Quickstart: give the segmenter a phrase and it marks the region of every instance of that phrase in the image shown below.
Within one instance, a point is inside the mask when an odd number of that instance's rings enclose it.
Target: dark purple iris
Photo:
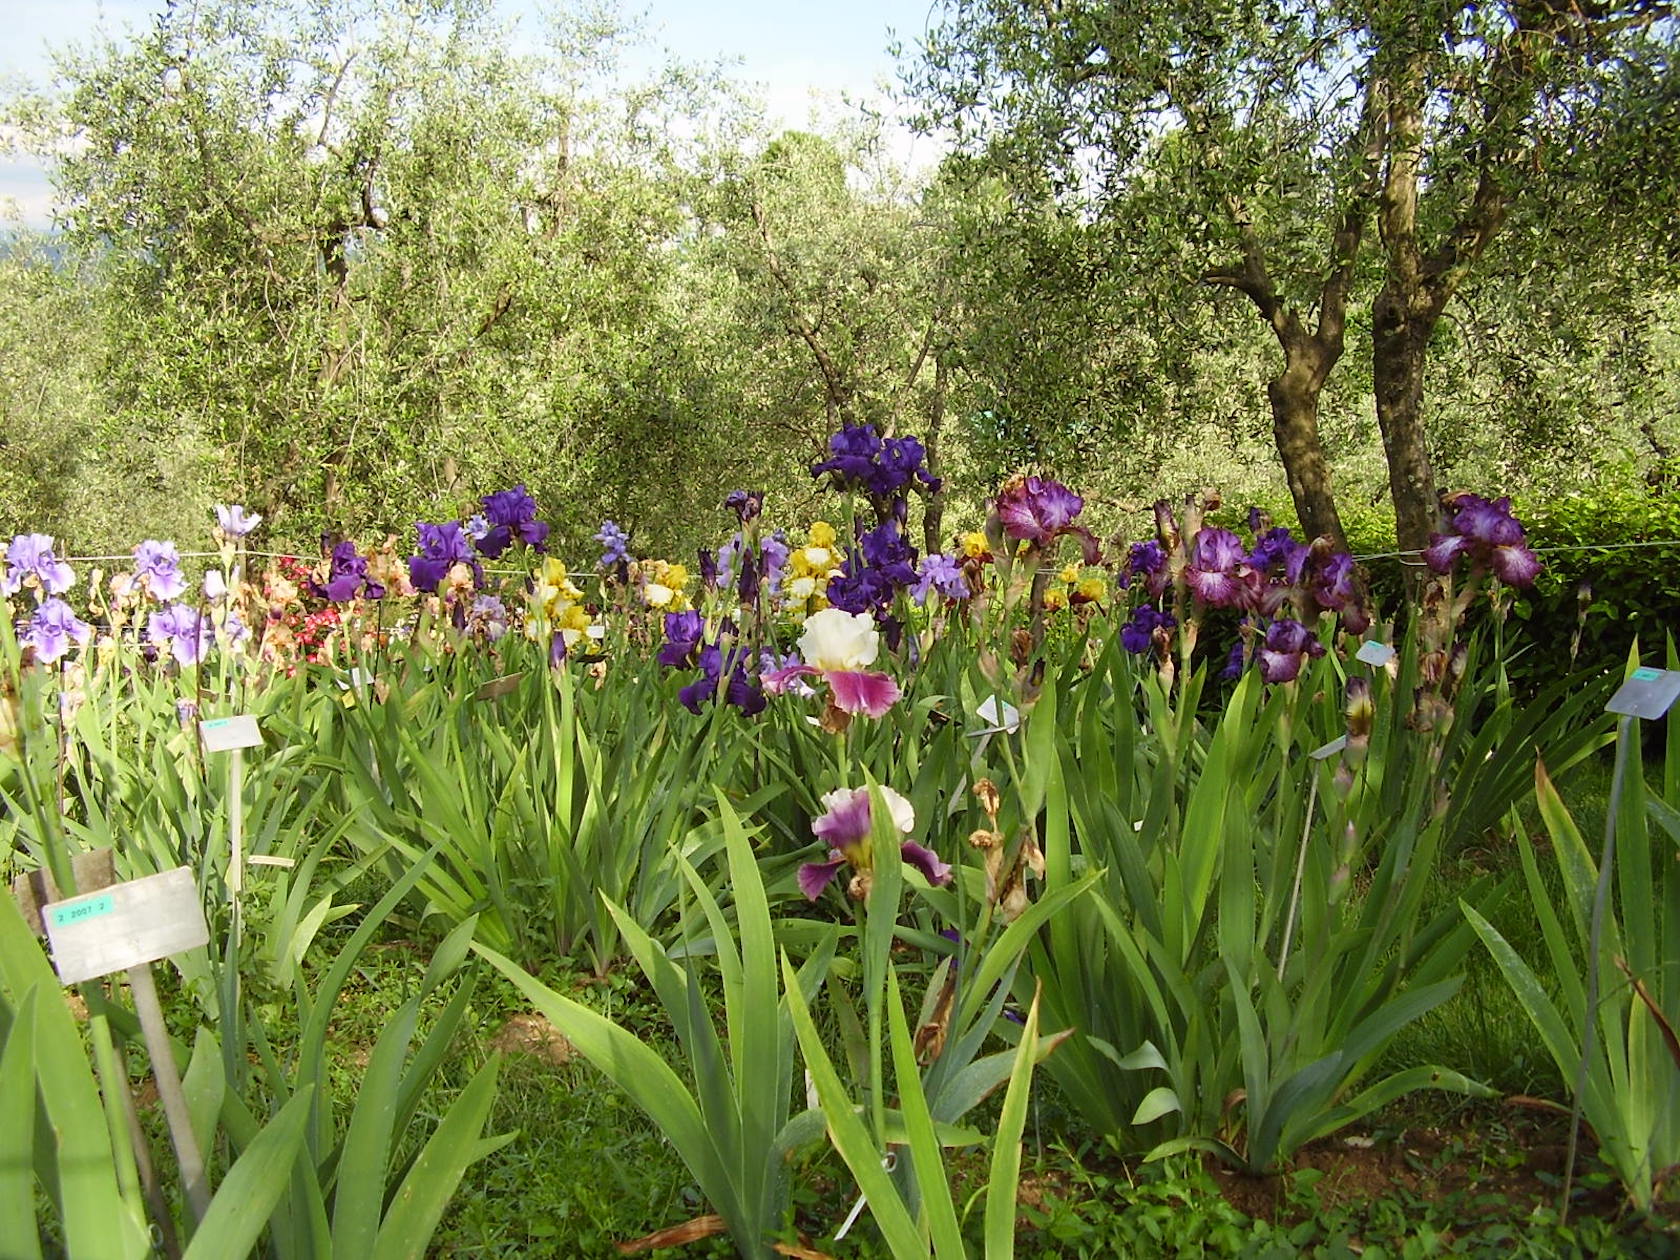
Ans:
[[[522,483],[510,489],[482,497],[484,515],[490,527],[476,545],[480,553],[491,559],[498,558],[516,538],[534,549],[541,549],[549,533],[549,526],[536,520],[537,506]]]
[[[307,584],[310,593],[317,598],[337,603],[347,602],[358,597],[377,599],[384,597],[385,586],[369,579],[367,575],[368,560],[358,553],[353,542],[347,540],[338,542],[331,550],[329,568],[325,582],[311,577]]]
[[[482,579],[482,574],[470,542],[458,521],[436,524],[416,523],[419,539],[419,553],[409,559],[410,581],[418,591],[434,592],[456,563],[471,565],[475,576],[475,587]]]
[[[1204,527],[1197,533],[1185,571],[1185,580],[1194,597],[1210,607],[1238,608],[1247,606],[1261,585],[1260,577],[1247,563],[1248,557],[1239,538],[1231,531],[1218,527]]]
[[[1308,628],[1298,621],[1286,617],[1275,621],[1268,627],[1258,655],[1258,659],[1263,679],[1270,684],[1292,682],[1297,678],[1306,660],[1323,656],[1325,651],[1324,647]]]
[[[1165,644],[1171,631],[1177,628],[1177,622],[1174,616],[1145,603],[1134,610],[1131,619],[1121,628],[1121,642],[1126,651],[1135,654],[1142,654],[1149,651],[1158,638]]]
[[[739,709],[747,716],[754,716],[763,711],[767,704],[762,688],[746,669],[748,654],[745,649],[726,649],[721,644],[723,636],[720,626],[720,642],[709,643],[700,648],[698,663],[701,675],[679,691],[679,701],[693,713],[699,714],[704,704],[717,697],[721,682],[725,702]]]
[[[703,619],[698,611],[689,611],[665,614],[664,629],[666,642],[658,654],[659,663],[668,668],[678,668],[692,665],[701,643],[704,629]]]
[[[1119,582],[1122,589],[1129,589],[1133,579],[1139,577],[1154,578],[1165,573],[1167,562],[1166,551],[1158,540],[1148,540],[1131,543],[1126,561],[1122,567]],[[1150,587],[1152,595],[1160,594],[1152,581]]]
[[[926,452],[921,442],[913,437],[881,438],[872,424],[845,425],[829,438],[829,457],[810,466],[814,478],[828,474],[835,489],[867,495],[881,520],[906,521],[908,512],[908,492],[913,488],[925,493],[936,492],[940,483],[925,467]]]

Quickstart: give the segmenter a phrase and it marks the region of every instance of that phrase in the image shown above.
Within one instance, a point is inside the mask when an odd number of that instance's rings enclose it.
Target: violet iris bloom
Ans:
[[[871,798],[869,788],[838,789],[822,796],[825,813],[812,822],[813,835],[830,845],[828,861],[802,864],[797,874],[799,886],[809,900],[816,901],[844,864],[862,872],[873,868]],[[900,843],[900,859],[915,867],[935,887],[951,882],[951,868],[926,847],[906,839]],[[884,787],[879,789],[895,830],[906,835],[916,826],[912,803],[895,791]]]
[[[924,560],[921,566],[919,579],[912,591],[912,597],[918,606],[924,606],[930,594],[937,593],[947,599],[960,600],[969,598],[972,594],[961,566],[957,560],[945,554],[935,553]]]
[[[20,590],[27,579],[33,578],[47,595],[61,595],[75,583],[75,575],[70,565],[56,559],[53,550],[54,538],[43,534],[20,534],[13,538],[7,550],[7,569],[0,573],[0,596],[11,596]]]
[[[692,665],[701,643],[704,628],[702,616],[698,611],[691,610],[683,612],[665,614],[664,629],[666,642],[658,654],[658,663],[668,668],[682,668]]]
[[[460,522],[453,521],[439,524],[417,523],[420,551],[409,560],[410,581],[418,592],[434,593],[456,563],[470,564],[475,573],[475,586],[482,576],[471,546],[462,529]],[[485,555],[500,554],[486,550]]]
[[[873,424],[845,425],[829,439],[829,458],[812,465],[811,472],[815,478],[828,473],[836,490],[861,492],[869,496],[881,515],[903,520],[906,491],[913,487],[929,492],[937,491],[940,483],[925,467],[926,452],[921,442],[913,437],[881,439]]]
[[[481,500],[490,529],[476,544],[480,553],[491,559],[498,558],[516,538],[534,549],[541,549],[549,533],[549,525],[536,521],[537,505],[521,483],[510,489],[484,496]]]
[[[215,511],[219,529],[226,538],[243,538],[252,532],[261,522],[263,518],[260,514],[248,513],[242,505],[215,505]]]
[[[177,603],[151,614],[148,621],[147,634],[150,641],[160,652],[167,648],[181,666],[195,665],[207,655],[214,641],[214,628],[209,618],[201,615],[197,609]]]
[[[1049,478],[1016,476],[1003,486],[995,499],[995,511],[1004,532],[1008,537],[1046,547],[1064,534],[1080,538],[1086,564],[1096,564],[1101,553],[1096,540],[1088,529],[1072,522],[1083,509],[1083,499],[1064,484]]]
[[[761,516],[765,491],[761,490],[751,491],[738,489],[729,493],[724,502],[724,506],[735,513],[742,525]]]
[[[1260,585],[1260,579],[1247,562],[1248,558],[1238,537],[1230,531],[1219,527],[1204,527],[1197,534],[1185,572],[1186,583],[1194,596],[1209,607],[1237,608],[1245,606]]]
[[[1158,540],[1146,540],[1131,544],[1128,555],[1120,573],[1119,584],[1122,589],[1128,589],[1135,577],[1146,577],[1151,597],[1158,597],[1164,589],[1167,565],[1166,551]]]
[[[602,545],[603,553],[598,563],[599,567],[605,569],[630,560],[628,547],[629,535],[615,522],[609,519],[602,522],[600,530],[592,537]]]
[[[145,540],[134,549],[135,578],[141,587],[153,598],[161,602],[178,598],[188,587],[180,570],[180,557],[177,549],[171,541]]]
[[[1273,622],[1268,628],[1258,654],[1258,659],[1263,679],[1270,684],[1295,682],[1306,659],[1322,657],[1325,651],[1324,647],[1305,625],[1296,620],[1284,618]]]
[[[347,602],[360,596],[372,599],[381,599],[385,593],[385,587],[367,577],[368,561],[358,553],[354,543],[344,539],[332,547],[328,577],[324,583],[311,578],[308,583],[311,593],[317,597],[336,603]]]
[[[33,648],[37,660],[46,664],[56,663],[69,652],[72,642],[85,645],[91,635],[91,627],[77,618],[68,604],[56,597],[48,597],[34,612],[20,641],[23,646]]]
[[[700,676],[679,691],[679,701],[693,713],[699,714],[703,704],[716,698],[721,684],[725,702],[739,709],[747,716],[757,716],[767,705],[762,687],[746,670],[747,652],[743,649],[726,649],[718,643],[710,643],[701,648],[699,654]]]
[[[1472,571],[1491,570],[1499,581],[1517,588],[1531,587],[1541,568],[1538,558],[1527,545],[1524,529],[1511,513],[1509,497],[1491,501],[1477,495],[1464,493],[1449,499],[1447,505],[1453,512],[1447,533],[1432,533],[1430,543],[1423,553],[1425,561],[1435,573],[1447,574],[1462,554],[1471,557]]]
[[[1164,641],[1177,626],[1176,619],[1169,613],[1164,612],[1148,604],[1143,604],[1134,610],[1131,619],[1121,628],[1121,640],[1124,650],[1135,654],[1148,652],[1159,636]]]

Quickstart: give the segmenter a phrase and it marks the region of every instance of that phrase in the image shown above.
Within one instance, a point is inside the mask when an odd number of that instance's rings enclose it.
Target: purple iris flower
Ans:
[[[475,543],[480,553],[491,559],[499,557],[516,538],[534,549],[541,549],[549,533],[549,525],[536,521],[537,505],[521,483],[510,489],[484,496],[481,501],[491,529]]]
[[[91,627],[77,618],[68,603],[56,597],[49,597],[35,610],[21,639],[22,646],[33,648],[37,660],[46,664],[55,663],[68,653],[72,642],[85,644],[91,635]]]
[[[746,652],[734,650],[726,651],[718,642],[703,645],[699,653],[700,676],[679,691],[679,701],[693,713],[699,714],[704,703],[716,698],[721,680],[728,676],[723,685],[725,702],[739,709],[747,716],[755,716],[764,710],[767,703],[761,686],[746,670]]]
[[[707,547],[698,550],[698,567],[701,585],[705,590],[716,590],[719,586],[719,561],[717,553]]]
[[[177,548],[171,541],[145,540],[134,549],[135,576],[140,586],[159,602],[177,599],[188,587],[180,570],[180,558]]]
[[[367,577],[368,560],[359,554],[353,541],[342,540],[331,549],[328,577],[323,583],[311,578],[308,583],[309,590],[316,597],[336,603],[347,602],[361,596],[372,599],[384,598],[385,587]]]
[[[922,563],[918,580],[912,591],[912,597],[918,606],[924,606],[930,594],[937,593],[947,599],[960,600],[969,598],[972,593],[959,561],[940,552],[927,557]]]
[[[482,572],[460,522],[452,521],[438,524],[417,523],[420,551],[409,560],[410,579],[417,591],[434,593],[455,564],[464,563],[473,567],[476,585],[482,578]],[[486,555],[499,554],[499,548],[496,552],[486,551]]]
[[[1306,626],[1293,619],[1283,618],[1275,621],[1268,627],[1258,654],[1260,669],[1265,683],[1274,684],[1295,681],[1306,659],[1324,656],[1325,648]]]
[[[592,537],[604,548],[598,564],[600,568],[606,569],[631,560],[628,547],[629,535],[614,520],[603,520],[600,530]]]
[[[842,867],[849,864],[866,870],[874,862],[865,845],[872,832],[872,798],[868,787],[830,791],[821,799],[826,811],[811,823],[813,835],[830,846],[827,861],[802,864],[797,873],[798,884],[808,899],[815,902]],[[919,870],[931,885],[942,886],[952,881],[952,868],[927,847],[907,839],[900,842],[899,858]],[[888,787],[879,789],[890,814],[893,829],[906,834],[915,826],[914,812],[910,802]]]
[[[1146,540],[1131,544],[1119,578],[1119,584],[1122,589],[1129,589],[1133,579],[1140,576],[1151,579],[1164,576],[1167,564],[1166,551],[1158,540]],[[1149,584],[1152,596],[1161,594],[1152,580]],[[1164,590],[1164,581],[1160,584]]]
[[[181,666],[195,665],[206,656],[214,642],[214,628],[209,618],[200,614],[199,610],[177,602],[153,613],[148,620],[147,634],[150,641],[161,652],[166,647]]]
[[[1246,664],[1246,643],[1240,636],[1233,644],[1225,663],[1219,674],[1221,680],[1229,681],[1239,678]]]
[[[1204,527],[1197,534],[1185,572],[1185,580],[1191,591],[1201,602],[1212,607],[1235,608],[1245,605],[1251,594],[1260,585],[1258,576],[1247,564],[1247,557],[1240,539],[1231,531],[1218,527]]]
[[[742,525],[761,516],[765,491],[761,490],[752,491],[736,489],[728,494],[724,502],[724,506],[735,513]]]
[[[1094,564],[1099,560],[1100,550],[1095,538],[1088,529],[1072,522],[1083,509],[1083,499],[1064,484],[1049,478],[1016,476],[1003,486],[995,499],[995,512],[1005,534],[1011,538],[1028,542],[1041,547],[1047,546],[1063,535],[1072,535],[1080,539],[1086,563]]]
[[[474,599],[471,614],[471,624],[481,630],[489,641],[494,642],[506,635],[508,616],[504,601],[500,597],[493,595],[479,595]]]
[[[665,614],[664,629],[666,642],[658,654],[659,663],[668,668],[678,668],[690,666],[693,662],[702,640],[704,628],[702,616],[698,611],[691,610],[683,612]]]
[[[782,581],[791,552],[785,531],[778,529],[771,536],[761,539],[764,575],[767,581],[770,594],[774,596],[779,594]]]
[[[813,477],[831,473],[836,489],[868,490],[876,468],[876,462],[883,449],[883,443],[872,424],[845,425],[829,439],[830,458],[812,465],[811,470]]]
[[[915,481],[919,481],[931,492],[938,490],[940,482],[925,467],[926,450],[922,442],[913,436],[887,438],[882,446],[873,488],[877,495],[898,493]]]
[[[8,596],[18,593],[26,579],[33,577],[47,595],[61,595],[74,584],[75,576],[71,566],[56,559],[53,552],[54,540],[52,536],[41,534],[20,534],[13,538],[8,548],[6,570],[0,573],[0,595]]]
[[[740,572],[736,585],[737,596],[743,604],[752,604],[758,599],[761,575],[762,553],[754,551],[743,546],[740,550]]]
[[[1288,528],[1280,526],[1271,529],[1259,536],[1246,562],[1252,567],[1263,572],[1276,571],[1288,584],[1299,584],[1310,552],[1308,544],[1296,540]]]
[[[1121,628],[1121,640],[1123,648],[1130,653],[1139,654],[1147,652],[1156,641],[1158,630],[1163,638],[1178,626],[1173,615],[1160,610],[1149,604],[1142,604],[1134,610],[1131,619]]]
[[[916,551],[903,536],[896,521],[889,520],[860,536],[859,546],[865,562],[894,586],[911,586],[916,580],[915,564]]]
[[[215,511],[219,529],[226,538],[242,538],[250,534],[261,522],[263,518],[260,514],[248,513],[244,507],[237,505],[215,505]]]
[[[1425,562],[1436,573],[1447,574],[1461,555],[1469,555],[1474,571],[1491,569],[1500,582],[1523,589],[1532,585],[1541,568],[1539,560],[1527,545],[1524,527],[1512,516],[1509,497],[1491,501],[1476,494],[1462,493],[1448,500],[1447,506],[1452,512],[1448,532],[1431,534],[1430,544],[1423,553]]]

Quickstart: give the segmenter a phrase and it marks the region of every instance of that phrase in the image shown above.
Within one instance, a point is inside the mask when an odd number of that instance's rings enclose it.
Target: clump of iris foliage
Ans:
[[[918,501],[939,491],[917,440],[846,426],[810,471],[833,490],[831,519],[771,529],[764,490],[737,490],[718,503],[719,544],[691,558],[650,558],[611,520],[590,554],[561,557],[524,486],[486,495],[457,520],[417,523],[412,539],[324,540],[318,560],[257,553],[261,518],[222,507],[200,577],[174,542],[145,539],[118,573],[78,570],[45,535],[18,536],[4,557],[0,730],[0,850],[13,874],[43,867],[68,892],[76,853],[110,847],[119,879],[186,865],[196,873],[213,944],[168,960],[192,1125],[218,1191],[202,1222],[156,1192],[128,1140],[122,1055],[141,1053],[120,990],[89,982],[85,1035],[69,1019],[47,959],[9,903],[0,907],[0,1095],[41,1118],[0,1138],[0,1237],[42,1236],[75,1257],[144,1255],[152,1226],[205,1255],[419,1255],[470,1166],[516,1135],[486,1135],[498,1072],[494,1057],[440,1113],[422,1108],[482,976],[499,973],[644,1110],[686,1165],[713,1215],[695,1225],[758,1257],[790,1229],[799,1159],[830,1146],[849,1169],[867,1219],[853,1228],[899,1256],[1011,1255],[1030,1079],[1041,1070],[1114,1153],[1157,1159],[1199,1152],[1255,1174],[1286,1168],[1295,1152],[1416,1091],[1490,1094],[1450,1063],[1394,1063],[1395,1036],[1454,996],[1479,937],[1526,1000],[1561,1066],[1579,1040],[1574,953],[1525,847],[1526,891],[1487,878],[1455,905],[1430,895],[1441,856],[1509,829],[1541,766],[1541,804],[1579,907],[1592,867],[1548,781],[1608,744],[1605,673],[1560,678],[1519,703],[1506,681],[1506,608],[1540,568],[1507,501],[1465,494],[1447,502],[1407,610],[1374,608],[1354,558],[1251,515],[1243,529],[1216,523],[1203,500],[1158,503],[1151,537],[1099,539],[1075,490],[1046,475],[1013,477],[944,552],[921,555],[910,529]],[[1655,1205],[1680,1149],[1673,1108],[1676,934],[1670,900],[1635,868],[1618,889],[1626,983],[1590,1079],[1585,1117],[1635,1206]],[[328,1059],[334,1005],[369,945],[397,935],[430,959],[361,1062],[359,1088],[335,1094]],[[558,963],[642,974],[672,1033],[656,1046],[543,979]],[[1549,995],[1486,920],[1499,898],[1532,894],[1542,908],[1562,996]],[[233,763],[202,748],[197,722],[241,712],[257,717],[266,743]],[[1679,837],[1680,741],[1674,734],[1647,816]],[[984,1192],[958,1189],[950,1162],[984,1150]],[[1654,867],[1663,846],[1636,839],[1631,861]],[[237,822],[247,868],[231,871]]]

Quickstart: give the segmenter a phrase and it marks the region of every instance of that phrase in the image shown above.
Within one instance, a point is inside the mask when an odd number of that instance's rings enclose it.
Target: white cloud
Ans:
[[[54,202],[54,196],[44,166],[37,160],[26,158],[0,159],[0,220],[39,230],[49,228]]]

